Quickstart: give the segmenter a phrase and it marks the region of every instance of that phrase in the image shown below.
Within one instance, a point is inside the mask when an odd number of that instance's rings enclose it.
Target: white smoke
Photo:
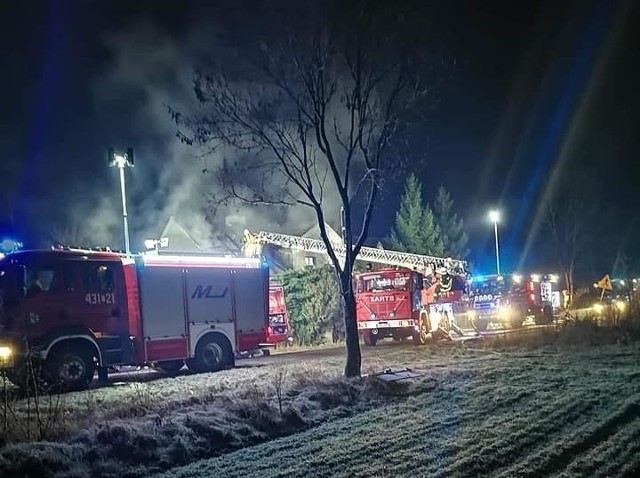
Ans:
[[[216,235],[221,234],[238,237],[244,228],[255,229],[265,228],[290,233],[300,233],[304,228],[311,227],[316,220],[313,210],[304,206],[289,207],[284,211],[280,208],[257,207],[241,204],[220,206],[215,217],[211,216],[205,195],[214,191],[217,185],[212,175],[202,173],[203,169],[214,170],[220,165],[224,154],[228,157],[234,152],[219,150],[203,159],[198,157],[199,151],[180,142],[176,135],[177,127],[168,113],[167,105],[181,112],[199,111],[192,85],[194,58],[203,44],[206,28],[193,28],[185,37],[176,39],[148,22],[110,33],[103,42],[111,54],[111,60],[104,71],[93,82],[96,109],[111,118],[115,148],[133,147],[135,151],[135,168],[126,170],[129,219],[133,250],[140,250],[145,239],[158,237],[171,215],[205,248],[213,247]],[[86,224],[88,235],[94,243],[121,245],[122,223],[117,174],[113,170],[110,186],[114,194],[106,198],[103,191],[93,197],[84,192],[84,201],[72,213],[72,221]],[[326,216],[335,223],[339,213],[338,197],[329,193],[325,198]],[[207,53],[213,55],[218,47],[207,38]]]

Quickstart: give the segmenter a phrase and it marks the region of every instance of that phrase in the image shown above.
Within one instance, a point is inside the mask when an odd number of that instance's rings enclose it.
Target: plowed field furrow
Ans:
[[[638,416],[638,406],[636,402],[632,401],[614,413],[606,415],[603,413],[593,417],[593,420],[580,427],[567,427],[563,441],[552,442],[549,445],[511,469],[504,476],[515,475],[525,477],[548,476],[566,468],[575,458],[588,453],[599,444],[608,440],[620,428],[625,426]],[[602,421],[602,415],[608,417]]]
[[[528,417],[522,416],[508,427],[497,429],[501,432],[485,436],[481,436],[481,429],[468,432],[480,437],[475,445],[468,448],[456,461],[450,469],[433,470],[434,476],[479,476],[489,473],[494,474],[513,463],[513,459],[548,441],[561,434],[566,426],[573,426],[577,423],[583,423],[588,421],[590,413],[594,408],[594,403],[581,402],[565,407],[560,407],[553,413],[546,415],[542,413]]]
[[[632,463],[634,459],[640,456],[640,417],[638,417],[626,426],[620,429],[606,441],[603,442],[589,452],[587,456],[591,460],[583,459],[579,462],[576,459],[567,470],[572,477],[583,476],[587,475],[602,478],[620,475],[625,464]]]

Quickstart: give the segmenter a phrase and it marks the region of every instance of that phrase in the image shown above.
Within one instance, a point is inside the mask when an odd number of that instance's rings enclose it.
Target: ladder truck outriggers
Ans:
[[[357,274],[354,278],[354,289],[356,296],[356,312],[359,331],[366,345],[375,345],[380,338],[389,337],[399,340],[410,336],[416,344],[425,344],[430,337],[447,336],[455,314],[464,313],[463,296],[466,280],[466,261],[401,252],[369,247],[362,247],[356,259],[374,264],[380,264],[384,268]],[[247,257],[260,256],[262,245],[266,244],[318,254],[327,254],[326,246],[322,240],[264,231],[253,233],[245,230],[244,252]],[[339,259],[344,259],[346,249],[343,243],[336,242],[331,244]]]

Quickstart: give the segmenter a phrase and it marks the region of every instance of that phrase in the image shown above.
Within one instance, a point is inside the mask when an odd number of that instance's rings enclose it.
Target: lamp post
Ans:
[[[496,210],[492,210],[489,214],[489,219],[493,222],[494,226],[495,242],[496,262],[497,270],[497,274],[500,275],[500,263],[499,252],[498,229],[498,224],[500,217],[500,213]]]
[[[125,251],[128,256],[131,253],[130,248],[128,222],[126,200],[125,175],[124,172],[125,167],[134,167],[134,154],[132,148],[128,148],[125,153],[115,151],[114,148],[108,148],[108,163],[110,167],[117,167],[119,170],[123,216],[124,234],[124,239]]]

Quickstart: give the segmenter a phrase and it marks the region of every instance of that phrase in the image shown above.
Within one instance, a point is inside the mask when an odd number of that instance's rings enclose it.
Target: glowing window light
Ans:
[[[152,255],[142,254],[143,264],[152,266],[155,265],[203,267],[204,266],[232,267],[255,268],[260,268],[262,264],[261,260],[257,258],[240,258],[212,256],[195,256],[173,255]]]

